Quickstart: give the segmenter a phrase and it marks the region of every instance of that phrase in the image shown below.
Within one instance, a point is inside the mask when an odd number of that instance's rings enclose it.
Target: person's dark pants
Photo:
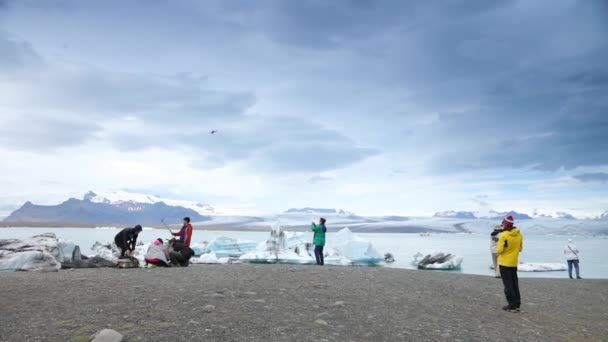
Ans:
[[[170,259],[171,263],[172,264],[176,266],[187,266],[188,264],[188,260],[183,254],[179,252],[171,251],[169,254]]]
[[[128,244],[122,244],[124,243],[120,240],[115,240],[115,243],[117,246],[121,251],[120,258],[124,257],[125,256],[128,249]]]
[[[504,291],[510,308],[519,308],[521,304],[521,300],[520,295],[518,282],[517,267],[507,267],[500,265],[500,273],[504,287]]]
[[[567,260],[568,265],[568,269],[569,277],[572,278],[572,269],[574,265],[577,279],[578,278],[580,278],[579,267],[579,260]]]
[[[324,265],[324,263],[323,246],[315,246],[314,253],[315,253],[316,263],[318,265]]]

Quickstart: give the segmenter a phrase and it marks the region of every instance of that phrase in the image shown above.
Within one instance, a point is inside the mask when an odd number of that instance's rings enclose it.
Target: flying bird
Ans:
[[[218,130],[213,130],[209,133],[212,134],[214,134],[218,132]]]

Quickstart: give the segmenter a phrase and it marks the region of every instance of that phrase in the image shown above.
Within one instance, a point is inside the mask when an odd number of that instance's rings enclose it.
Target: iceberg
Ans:
[[[115,262],[116,262],[120,255],[120,251],[117,246],[113,242],[105,244],[100,243],[102,242],[97,241],[90,249],[95,253],[88,257],[98,257]]]
[[[417,266],[418,269],[437,270],[456,270],[460,268],[463,258],[452,254],[446,254],[439,252],[433,252],[425,255],[419,252],[413,256],[413,265]]]
[[[209,253],[203,254],[197,258],[192,258],[191,257],[190,262],[194,264],[226,264],[231,263],[231,261],[230,257],[219,257],[213,252]]]
[[[342,228],[333,238],[334,242],[329,246],[338,253],[336,254],[349,260],[352,265],[375,265],[385,261],[384,257],[378,253],[370,242],[354,234],[347,228]]]
[[[567,265],[560,263],[537,263],[533,262],[529,263],[525,262],[521,262],[518,266],[518,272],[540,272],[559,271],[563,271],[567,270]],[[493,265],[490,265],[490,269],[494,269]]]
[[[72,262],[73,260],[73,254],[76,247],[75,243],[71,240],[59,239],[59,246],[61,250],[61,258],[60,262]]]
[[[243,254],[239,259],[244,262],[258,263],[315,264],[314,247],[305,233],[293,233],[283,231],[279,225],[274,225],[271,231],[271,235],[269,239],[261,243],[256,250]],[[384,257],[376,251],[370,242],[359,237],[352,233],[348,228],[344,228],[337,233],[332,238],[332,243],[326,246],[324,250],[325,264],[330,265],[376,265],[384,261]]]
[[[91,258],[104,259],[113,263],[117,263],[120,256],[120,250],[114,242],[104,244],[98,241],[90,248],[94,253],[88,257]],[[148,243],[144,243],[140,241],[137,244],[131,256],[137,259],[140,264],[145,264],[144,258],[150,244]]]
[[[0,240],[0,271],[58,271],[61,267],[60,260],[63,260],[62,248],[54,233],[47,233],[24,239],[6,239]]]
[[[518,264],[518,271],[523,272],[537,272],[558,271],[563,271],[567,270],[567,265],[560,263],[524,263],[526,262]]]
[[[239,260],[252,263],[309,263],[310,259],[299,255],[293,250],[289,250],[287,247],[286,235],[279,225],[275,224],[271,229],[270,238],[258,245],[256,250],[244,254],[240,256]]]
[[[253,241],[235,239],[223,236],[221,236],[213,240],[206,245],[204,252],[207,253],[215,253],[216,256],[221,257],[239,257],[245,253],[253,251],[257,249],[257,243]]]
[[[61,267],[61,265],[53,255],[46,251],[31,251],[13,252],[4,250],[0,250],[0,271],[58,271]]]

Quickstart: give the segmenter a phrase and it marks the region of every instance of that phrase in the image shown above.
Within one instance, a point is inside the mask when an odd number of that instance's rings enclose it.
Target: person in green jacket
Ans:
[[[326,221],[325,218],[321,218],[318,225],[313,222],[311,228],[314,233],[313,244],[315,247],[314,251],[317,265],[324,265],[324,259],[323,250],[325,243],[325,237],[327,230],[325,225]]]

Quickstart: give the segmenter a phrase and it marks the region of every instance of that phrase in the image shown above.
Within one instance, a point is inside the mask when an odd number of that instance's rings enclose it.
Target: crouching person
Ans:
[[[168,262],[169,256],[167,251],[163,243],[163,240],[159,238],[152,243],[149,247],[145,256],[146,266],[151,265],[163,267],[169,267]]]
[[[194,251],[183,242],[175,239],[170,239],[169,243],[172,249],[172,250],[169,254],[170,260],[172,266],[188,266],[190,258],[194,255]]]

